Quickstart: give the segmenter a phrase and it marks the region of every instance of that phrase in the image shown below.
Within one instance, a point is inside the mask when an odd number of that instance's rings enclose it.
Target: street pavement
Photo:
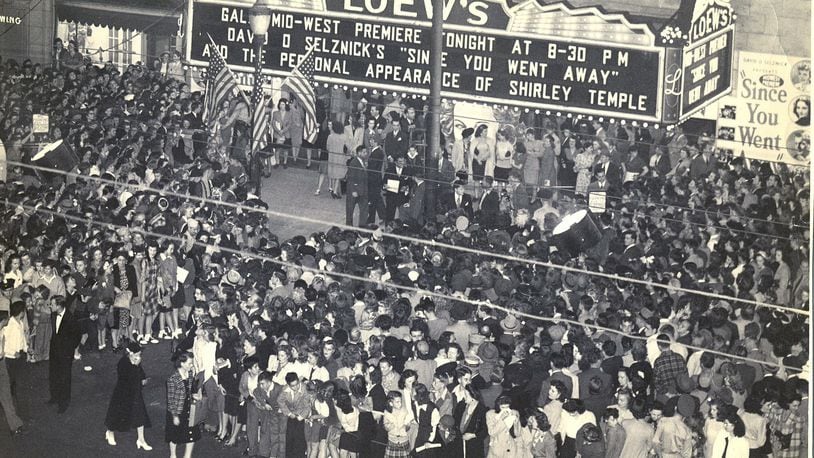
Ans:
[[[272,170],[271,177],[264,180],[261,188],[262,200],[269,205],[269,210],[329,222],[333,224],[340,223],[344,224],[344,215],[345,203],[344,199],[332,199],[327,189],[327,178],[319,196],[314,195],[318,178],[317,165],[315,161],[309,171],[301,167],[284,169],[280,167]],[[283,217],[269,216],[271,231],[279,236],[281,241],[297,235],[303,235],[307,238],[312,233],[316,231],[327,231],[331,225],[309,223]]]
[[[81,361],[74,361],[72,375],[72,398],[68,411],[57,415],[57,406],[48,404],[48,362],[26,364],[17,396],[18,413],[26,423],[26,432],[15,437],[10,436],[5,416],[0,415],[0,457],[28,458],[75,457],[79,458],[169,456],[169,448],[164,438],[166,395],[165,382],[173,370],[170,358],[170,340],[163,340],[157,344],[147,345],[143,352],[143,367],[149,379],[143,393],[152,427],[145,430],[145,438],[154,450],[147,452],[136,448],[136,431],[116,434],[117,447],[109,446],[105,439],[105,415],[116,380],[116,366],[123,353],[113,353],[109,348],[102,352],[88,350]],[[241,457],[242,448],[225,448],[210,435],[205,434],[194,448],[194,457]],[[93,370],[85,371],[84,366],[88,366]],[[239,445],[245,447],[245,440]]]
[[[110,457],[169,456],[169,449],[164,440],[166,393],[165,382],[173,370],[170,360],[170,340],[161,343],[147,346],[143,354],[143,368],[150,379],[143,391],[152,425],[145,433],[147,442],[154,448],[152,452],[136,451],[136,431],[116,434],[117,447],[111,447],[106,442],[104,421],[108,405],[116,380],[116,365],[122,354],[107,350],[100,353],[94,349],[87,351],[82,360],[74,363],[73,368],[71,405],[65,414],[56,414],[57,406],[48,405],[48,362],[26,365],[17,395],[18,413],[26,423],[27,432],[17,437],[10,437],[4,415],[0,415],[0,457]],[[274,169],[270,178],[264,179],[260,194],[271,210],[331,222],[344,222],[344,200],[332,199],[324,186],[320,196],[314,196],[318,174],[315,163],[310,171],[301,166]],[[269,228],[283,240],[301,234],[307,236],[314,231],[327,231],[330,225],[308,223],[272,215]],[[237,448],[225,448],[210,435],[204,434],[202,440],[195,445],[194,457],[240,457],[246,440],[242,440]],[[89,366],[91,370],[85,371],[84,366]]]

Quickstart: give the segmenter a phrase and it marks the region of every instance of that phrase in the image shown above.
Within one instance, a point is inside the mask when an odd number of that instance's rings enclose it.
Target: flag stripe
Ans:
[[[252,126],[252,136],[251,153],[254,154],[266,147],[267,143],[268,129],[268,116],[266,108],[266,100],[263,93],[262,84],[263,79],[262,74],[262,60],[260,54],[256,58],[253,88],[251,98],[251,106],[253,107]]]
[[[210,44],[209,48],[211,53],[209,62],[207,84],[204,107],[204,120],[207,124],[211,124],[217,119],[220,108],[225,100],[238,89],[234,76],[230,72],[226,63],[220,54],[214,42],[210,36]]]
[[[301,102],[305,115],[303,138],[312,144],[315,141],[318,133],[318,127],[316,121],[316,95],[313,87],[314,81],[314,58],[313,54],[310,50],[301,63],[295,68],[282,84],[282,87],[292,93],[296,94]]]

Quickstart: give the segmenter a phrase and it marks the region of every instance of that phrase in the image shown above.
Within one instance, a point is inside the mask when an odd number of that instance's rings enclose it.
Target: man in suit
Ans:
[[[410,224],[422,227],[425,221],[425,201],[428,183],[424,179],[424,172],[420,170],[414,174],[414,184],[410,193],[410,201],[402,207],[403,219]]]
[[[351,152],[352,156],[347,165],[347,173],[346,177],[347,183],[346,206],[346,225],[353,226],[353,214],[357,204],[359,208],[359,225],[362,226],[367,222],[368,200],[368,190],[367,173],[365,162],[367,155],[367,151],[364,145],[359,145],[356,150]]]
[[[703,151],[701,152],[694,148],[691,148],[695,154],[692,157],[690,168],[690,175],[692,179],[697,181],[706,179],[709,174],[717,168],[714,158],[712,156],[711,145],[702,145]]]
[[[493,187],[493,178],[487,175],[482,182],[483,193],[480,199],[478,209],[478,218],[481,226],[488,229],[496,227],[498,223],[500,211],[500,197],[498,193]]]
[[[644,253],[641,247],[637,245],[637,236],[636,232],[632,230],[628,230],[623,233],[625,248],[622,254],[623,261],[627,263],[635,262],[644,255]]]
[[[377,213],[380,220],[385,220],[385,206],[382,197],[382,176],[385,164],[385,154],[378,142],[378,137],[371,137],[369,140],[370,148],[366,167],[367,175],[367,184],[368,188],[367,195],[368,203],[367,220],[367,224],[375,224]]]
[[[58,413],[65,413],[70,402],[71,390],[71,372],[74,353],[80,342],[81,336],[80,328],[75,316],[70,311],[66,309],[64,301],[58,301],[51,316],[53,333],[50,343],[49,376],[50,399],[49,404],[58,404]]]
[[[663,177],[667,175],[672,168],[670,161],[670,157],[666,150],[666,146],[657,146],[654,153],[650,158],[648,162],[649,164],[649,170],[653,171],[653,174],[658,177]]]
[[[409,134],[402,130],[400,118],[396,113],[393,113],[391,122],[392,130],[385,136],[384,146],[386,154],[394,159],[405,156],[409,147]]]
[[[587,255],[595,259],[599,265],[604,265],[608,257],[610,249],[610,241],[616,238],[615,230],[612,225],[611,213],[606,212],[599,215],[599,221],[601,225],[600,231],[602,235],[598,243],[586,251]]]
[[[411,178],[406,165],[406,160],[404,156],[397,157],[394,163],[389,165],[385,173],[384,181],[383,185],[386,192],[386,199],[385,222],[387,223],[391,221],[395,218],[396,210],[404,204],[409,202],[410,196]]]
[[[203,128],[203,125],[201,113],[201,104],[198,102],[192,102],[190,106],[190,112],[185,115],[183,119],[188,120],[190,124],[190,128],[195,130]]]
[[[610,154],[604,151],[600,156],[597,164],[594,168],[594,171],[603,170],[605,175],[605,178],[608,182],[608,189],[621,189],[623,182],[624,174],[624,170],[621,164],[615,160],[611,158]]]
[[[608,192],[609,188],[609,184],[606,178],[605,170],[601,168],[597,168],[595,172],[595,180],[590,183],[587,189],[588,193],[593,192]]]
[[[513,210],[525,209],[528,210],[531,206],[531,199],[527,187],[521,183],[521,178],[519,175],[512,173],[509,177],[509,184],[508,188]]]
[[[472,220],[474,215],[472,200],[472,196],[464,192],[464,183],[461,181],[455,181],[453,184],[454,193],[445,195],[442,199],[443,207],[445,211],[462,210],[464,214],[468,219]]]

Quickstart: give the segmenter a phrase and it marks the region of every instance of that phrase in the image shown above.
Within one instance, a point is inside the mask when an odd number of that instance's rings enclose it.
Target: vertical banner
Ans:
[[[747,158],[786,163],[790,165],[808,165],[810,158],[810,92],[811,64],[809,59],[789,56],[746,52],[739,52],[739,79],[736,95],[723,98],[719,104],[719,119],[717,135],[717,147],[730,150],[737,156],[743,153]]]

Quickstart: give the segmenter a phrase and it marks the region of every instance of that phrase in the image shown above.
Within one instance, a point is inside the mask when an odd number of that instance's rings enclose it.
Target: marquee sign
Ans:
[[[710,97],[728,89],[732,35],[717,40],[722,14],[716,12],[700,13],[692,53],[685,53],[682,77],[671,91],[682,96],[674,103],[665,103],[666,59],[670,46],[657,42],[657,35],[649,24],[633,21],[622,13],[609,13],[598,7],[576,8],[564,3],[542,5],[533,0],[508,8],[502,0],[446,0],[444,9],[442,96],[450,99],[659,122],[678,117],[706,104]],[[314,50],[316,82],[423,95],[429,95],[432,0],[271,0],[271,25],[262,50],[265,73],[285,78],[309,48]],[[193,65],[207,66],[211,52],[207,34],[211,35],[228,64],[235,70],[251,72],[256,58],[248,19],[252,1],[199,0],[189,3],[186,37],[186,58]],[[716,8],[709,0],[698,0]]]

